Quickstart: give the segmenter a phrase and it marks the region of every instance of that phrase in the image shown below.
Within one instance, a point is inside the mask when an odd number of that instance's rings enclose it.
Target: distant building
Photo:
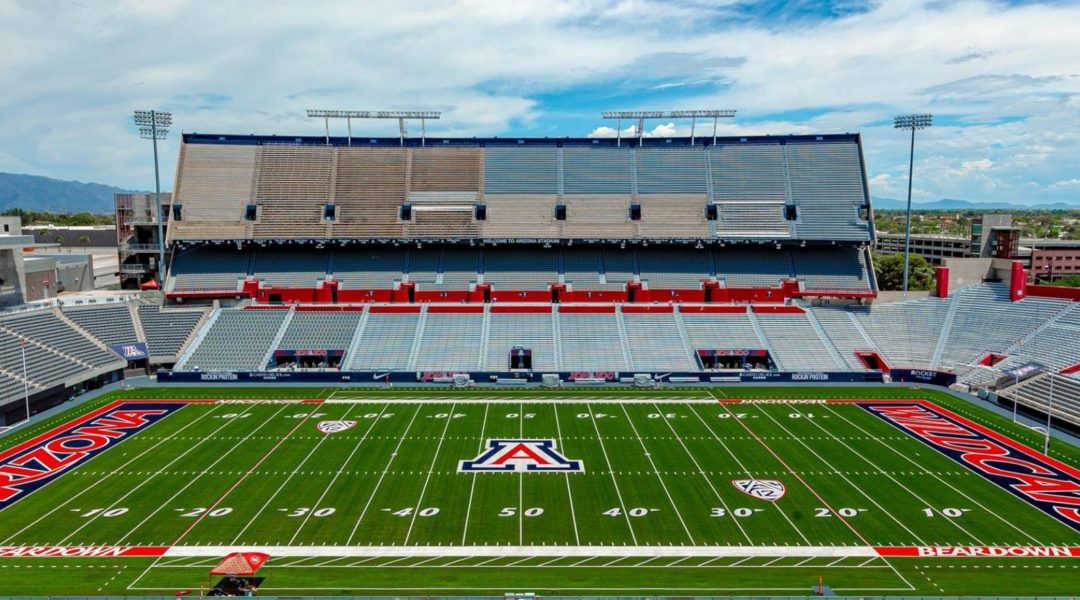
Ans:
[[[989,214],[973,219],[969,237],[934,234],[911,234],[911,253],[921,255],[934,264],[942,264],[948,259],[973,257],[1022,260],[1032,280],[1050,280],[1065,275],[1080,274],[1080,240],[1067,240],[1032,238],[1021,238],[1021,229],[1012,225],[1012,216],[1007,214]],[[877,232],[877,251],[883,254],[898,254],[904,251],[904,234]]]
[[[120,282],[123,289],[137,289],[143,283],[157,278],[159,254],[157,225],[158,219],[155,195],[151,193],[145,194],[133,194],[122,193],[114,195],[116,220],[116,244],[118,249]],[[161,201],[164,215],[163,228],[167,239],[168,217],[171,205],[171,193],[161,193]],[[171,250],[166,246],[166,264]]]

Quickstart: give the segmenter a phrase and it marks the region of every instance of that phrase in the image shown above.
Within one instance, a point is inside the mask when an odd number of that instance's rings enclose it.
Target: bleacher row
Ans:
[[[866,371],[856,352],[877,352],[893,368],[947,369],[967,373],[988,352],[1010,355],[1009,362],[1043,358],[1047,364],[1061,368],[1080,361],[1080,336],[1055,338],[1054,345],[1031,341],[1052,328],[1073,328],[1076,306],[1065,301],[1034,298],[1011,303],[1003,285],[983,284],[961,289],[947,299],[928,298],[896,304],[810,308],[803,313],[762,312],[710,313],[676,307],[673,312],[639,312],[629,304],[607,313],[580,312],[572,307],[553,306],[550,313],[506,313],[487,307],[484,313],[431,311],[425,304],[412,313],[378,312],[371,308],[351,313],[309,311],[220,309],[211,318],[211,324],[176,367],[182,370],[265,369],[274,350],[345,350],[344,370],[505,370],[508,353],[513,345],[533,348],[534,370],[698,371],[695,353],[699,349],[767,349],[780,371]]]
[[[565,283],[578,290],[622,290],[629,281],[640,281],[649,289],[699,289],[703,281],[715,279],[727,287],[777,287],[783,279],[794,277],[803,281],[807,289],[843,289],[867,292],[872,290],[864,252],[854,247],[807,247],[791,250],[768,245],[699,249],[689,246],[650,246],[633,248],[577,246],[549,248],[511,245],[427,247],[365,245],[328,249],[306,247],[239,249],[234,245],[206,245],[178,252],[173,261],[166,289],[169,293],[238,289],[241,281],[250,276],[271,287],[310,288],[331,277],[344,289],[393,289],[396,282],[414,281],[420,289],[467,290],[470,284],[484,282],[499,290],[547,290],[552,284]]]
[[[208,311],[204,309],[162,309],[160,305],[126,302],[111,302],[66,306],[50,306],[0,315],[0,405],[23,396],[25,391],[31,394],[62,385],[73,385],[97,374],[123,368],[127,363],[110,350],[108,346],[136,342],[146,342],[153,361],[172,362],[181,352]],[[24,381],[21,345],[25,346],[26,366]]]
[[[488,140],[486,147],[333,147],[312,143],[287,143],[186,135],[181,147],[174,203],[183,207],[181,220],[170,223],[171,240],[304,239],[430,237],[463,238],[671,238],[780,239],[867,242],[872,236],[863,208],[868,202],[858,137],[845,135],[814,138],[759,137],[721,140],[716,146],[690,146],[687,140],[672,140],[672,147],[614,147],[593,145],[592,140],[534,142],[523,145]],[[416,217],[402,221],[397,212],[404,203],[416,207]],[[626,214],[631,203],[643,207],[641,222],[634,222]],[[488,207],[487,220],[476,220],[470,208],[477,203]],[[567,207],[566,222],[554,218],[556,203]],[[718,220],[707,221],[705,206],[716,205]],[[243,217],[249,205],[259,206],[253,222]],[[783,207],[797,206],[798,218],[788,219]],[[324,219],[325,204],[335,205],[335,217]]]

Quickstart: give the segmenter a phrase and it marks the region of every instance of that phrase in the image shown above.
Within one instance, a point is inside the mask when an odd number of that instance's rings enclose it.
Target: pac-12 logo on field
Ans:
[[[781,499],[786,494],[786,489],[782,482],[774,480],[759,480],[751,479],[749,480],[733,480],[732,483],[735,488],[744,493],[758,499],[775,502]]]
[[[557,450],[555,441],[551,439],[490,439],[481,454],[472,460],[462,460],[459,464],[459,472],[584,472],[583,461],[569,459]]]
[[[327,421],[322,421],[317,424],[317,430],[325,434],[329,434],[341,432],[349,429],[355,426],[357,422],[350,420],[329,420]]]

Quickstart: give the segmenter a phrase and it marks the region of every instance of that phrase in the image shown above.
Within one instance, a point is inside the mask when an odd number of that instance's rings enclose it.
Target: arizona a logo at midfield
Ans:
[[[491,439],[479,456],[472,460],[462,460],[459,464],[459,472],[584,472],[582,461],[569,459],[556,450],[555,440],[549,439]]]

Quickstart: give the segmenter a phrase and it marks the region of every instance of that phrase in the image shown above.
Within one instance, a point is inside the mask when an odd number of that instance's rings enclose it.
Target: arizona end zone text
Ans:
[[[1018,497],[1080,532],[1080,474],[1077,470],[1016,443],[1000,435],[929,403],[858,403],[865,409]]]
[[[184,402],[155,402],[121,401],[106,406],[72,422],[57,428],[0,454],[0,511],[60,476],[65,472],[76,467],[183,406]]]

